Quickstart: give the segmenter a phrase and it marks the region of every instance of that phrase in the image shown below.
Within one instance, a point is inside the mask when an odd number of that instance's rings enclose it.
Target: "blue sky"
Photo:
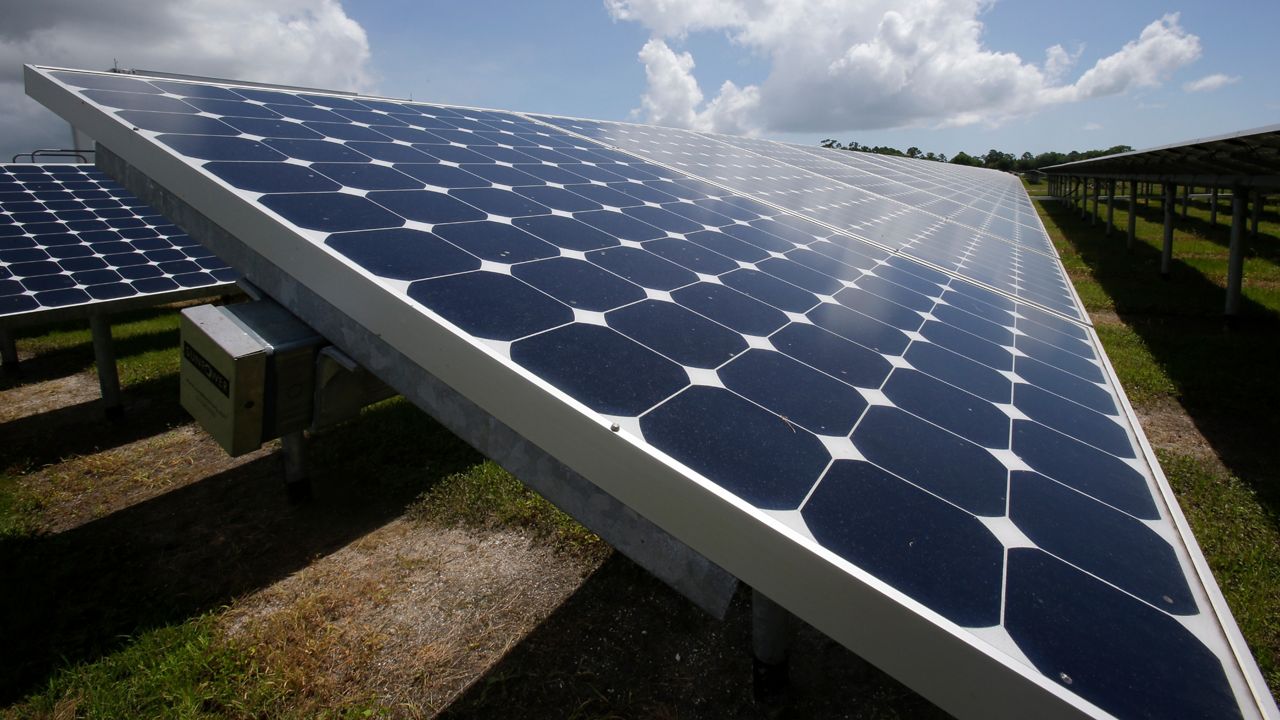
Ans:
[[[982,153],[993,147],[1012,152],[1157,145],[1280,122],[1280,87],[1274,29],[1280,26],[1280,3],[1237,0],[1179,5],[1148,1],[926,0],[843,2],[837,0],[741,2],[737,0],[580,0],[435,2],[348,0],[176,0],[161,7],[143,0],[121,0],[101,15],[81,5],[72,13],[52,1],[14,10],[0,39],[0,152],[6,156],[41,144],[64,144],[65,131],[21,95],[19,66],[23,61],[100,68],[116,60],[123,66],[371,91],[395,97],[608,119],[635,119],[808,142],[829,138],[936,151]],[[1229,81],[1213,90],[1189,92],[1185,85],[1216,74]],[[1066,61],[1057,73],[1050,72],[1045,51],[1058,44]]]
[[[813,143],[825,137],[946,152],[983,152],[992,147],[1013,152],[1079,149],[1117,145],[1152,146],[1280,122],[1280,77],[1274,71],[1280,58],[1273,31],[1280,26],[1280,3],[1238,1],[1178,5],[1140,0],[1122,2],[1003,0],[981,14],[983,44],[990,50],[1013,53],[1030,62],[1040,62],[1050,45],[1083,49],[1075,67],[1082,71],[1136,38],[1145,26],[1169,12],[1179,12],[1181,27],[1200,38],[1202,55],[1176,71],[1161,86],[1058,105],[990,125],[984,122],[960,128],[938,128],[936,124],[900,129],[849,130],[835,127],[824,133],[765,133],[771,136]],[[391,94],[458,103],[607,119],[629,119],[645,90],[645,72],[636,54],[649,35],[639,23],[613,20],[603,5],[556,0],[538,3],[467,2],[426,10],[411,2],[348,2],[346,11],[366,29],[380,89]],[[697,61],[693,73],[706,89],[727,79],[742,84],[762,81],[769,73],[769,58],[731,41],[723,31],[691,32],[680,45]],[[1218,72],[1240,80],[1210,92],[1186,93],[1183,84]]]

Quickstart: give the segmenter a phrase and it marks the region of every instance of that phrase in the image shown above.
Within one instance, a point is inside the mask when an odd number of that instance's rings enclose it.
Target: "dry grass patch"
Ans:
[[[18,478],[18,491],[38,506],[39,521],[33,529],[44,532],[62,532],[195,481],[251,461],[271,452],[267,448],[239,458],[231,458],[197,425],[192,423],[114,448],[95,453],[71,457],[60,463],[52,464]]]
[[[284,678],[296,712],[306,715],[328,708],[366,705],[373,711],[400,717],[428,717],[437,713],[572,594],[598,561],[561,554],[518,530],[447,528],[400,519],[321,559],[284,580],[236,603],[220,622],[232,641],[247,648],[272,672]]]

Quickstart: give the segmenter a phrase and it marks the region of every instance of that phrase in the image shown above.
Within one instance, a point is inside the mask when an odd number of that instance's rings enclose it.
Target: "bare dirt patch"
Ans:
[[[302,714],[337,705],[370,701],[406,717],[434,716],[574,592],[597,563],[554,551],[519,532],[439,527],[398,519],[238,603],[225,615],[223,624],[233,641],[251,646],[268,667],[285,676]]]
[[[1206,463],[1224,475],[1230,474],[1217,452],[1197,427],[1185,410],[1174,398],[1160,398],[1133,409],[1144,432],[1153,449],[1169,451],[1192,456]]]
[[[100,393],[96,374],[90,371],[28,384],[3,391],[0,395],[0,423],[34,415],[54,409],[84,403],[88,403],[98,398]]]

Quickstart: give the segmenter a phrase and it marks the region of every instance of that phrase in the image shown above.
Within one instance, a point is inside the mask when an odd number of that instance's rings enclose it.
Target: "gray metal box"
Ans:
[[[292,431],[305,429],[311,424],[316,353],[326,340],[283,308],[265,299],[254,302],[223,306],[205,305],[184,309],[181,314],[180,403],[232,457],[258,449],[266,441]]]

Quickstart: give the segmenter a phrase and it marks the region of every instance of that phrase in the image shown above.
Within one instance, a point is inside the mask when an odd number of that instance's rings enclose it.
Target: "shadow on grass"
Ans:
[[[1280,458],[1275,440],[1280,432],[1280,383],[1275,382],[1276,357],[1280,357],[1280,314],[1244,296],[1238,322],[1229,330],[1222,317],[1225,289],[1189,265],[1178,261],[1176,244],[1171,279],[1163,282],[1158,276],[1160,251],[1139,241],[1131,251],[1126,250],[1123,233],[1104,238],[1102,225],[1092,227],[1068,206],[1046,203],[1043,207],[1113,301],[1118,314],[1137,335],[1174,384],[1182,405],[1228,469],[1253,487],[1275,521],[1280,525],[1280,479],[1275,471]]]
[[[1175,227],[1182,231],[1194,234],[1226,249],[1230,243],[1231,203],[1228,195],[1219,200],[1218,218],[1216,223],[1209,223],[1210,202],[1206,199],[1193,199],[1190,204],[1191,209],[1202,212],[1203,216],[1194,213],[1182,218],[1182,206],[1180,198],[1175,204]],[[1244,238],[1245,258],[1256,257],[1275,263],[1280,263],[1280,244],[1275,243],[1275,238],[1265,235],[1260,227],[1258,238],[1251,237],[1248,230],[1252,209],[1251,205],[1246,208],[1246,226]],[[1139,204],[1136,215],[1145,222],[1162,226],[1164,217],[1162,204],[1156,203],[1148,207]],[[1271,210],[1260,214],[1261,222],[1274,222],[1277,214]],[[1116,205],[1117,210],[1123,209],[1127,204],[1127,200]],[[1123,238],[1123,223],[1118,221],[1119,229]],[[1178,251],[1175,243],[1175,258]]]
[[[0,424],[0,470],[7,468],[41,467],[67,457],[105,450],[148,437],[176,424],[188,422],[190,417],[177,402],[179,387],[177,374],[172,374],[130,385],[122,390],[124,412],[118,419],[105,418],[101,398],[25,416]]]
[[[394,401],[367,410],[362,417],[313,440],[311,449],[316,501],[306,506],[292,506],[285,500],[277,457],[265,457],[202,479],[59,534],[0,538],[0,637],[5,638],[0,660],[0,706],[33,690],[60,666],[94,658],[123,646],[130,636],[219,607],[244,594],[266,586],[399,516],[410,502],[435,481],[480,460],[477,453],[407,403]]]
[[[94,362],[94,351],[91,338],[86,337],[83,342],[45,350],[35,357],[19,363],[16,374],[0,376],[0,390],[8,389],[67,376],[90,368]],[[113,346],[118,363],[130,357],[161,350],[172,350],[178,347],[179,333],[177,327],[154,332],[141,333],[123,337],[117,332],[113,340]],[[75,330],[80,328],[70,325],[67,329]],[[43,328],[41,332],[48,332],[50,328]],[[87,329],[87,320],[83,324]]]
[[[442,719],[465,720],[485,718],[612,717],[694,718],[845,717],[855,708],[859,717],[946,718],[943,712],[820,633],[799,622],[792,648],[791,684],[786,707],[766,709],[753,705],[749,590],[740,589],[724,622],[715,620],[630,561],[615,553],[561,606],[441,714]]]

